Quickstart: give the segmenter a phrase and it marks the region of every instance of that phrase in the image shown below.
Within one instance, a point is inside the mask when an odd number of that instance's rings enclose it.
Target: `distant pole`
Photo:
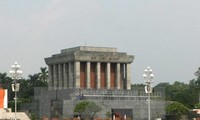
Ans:
[[[145,87],[145,92],[148,93],[148,120],[152,119],[151,118],[151,113],[150,109],[151,111],[150,106],[150,93],[152,93],[152,90],[151,83],[153,83],[154,73],[153,75],[152,70],[148,65],[147,69],[144,70],[144,72],[143,76],[145,80],[145,82],[147,85]]]

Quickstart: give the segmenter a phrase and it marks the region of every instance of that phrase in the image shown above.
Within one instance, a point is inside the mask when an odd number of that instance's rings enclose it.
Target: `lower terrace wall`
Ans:
[[[110,111],[111,113],[111,109],[132,109],[133,114],[132,112],[133,119],[139,120],[143,120],[148,118],[148,113],[147,94],[144,93],[144,91],[130,90],[96,90],[88,89],[90,90],[84,89],[85,90],[75,89],[64,89],[52,90],[48,90],[48,88],[35,88],[35,92],[34,98],[37,103],[38,108],[34,108],[36,107],[35,105],[33,109],[31,106],[23,109],[28,109],[31,111],[35,111],[36,117],[40,118],[44,116],[50,118],[54,116],[59,116],[59,118],[72,118],[74,114],[73,110],[75,105],[83,100],[88,100],[93,101],[97,104],[103,108],[103,110],[96,115],[100,117],[105,117],[106,113]],[[152,94],[151,101],[151,115],[152,119],[158,118],[162,118],[165,114],[165,102],[163,97],[165,93],[153,91],[156,93]]]

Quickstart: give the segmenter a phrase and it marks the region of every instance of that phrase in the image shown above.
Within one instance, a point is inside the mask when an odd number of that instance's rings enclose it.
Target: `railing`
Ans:
[[[102,89],[104,90],[92,89],[77,89],[74,94],[75,94],[76,99],[80,99],[81,100],[85,99],[90,100],[132,100],[139,101],[144,100],[144,101],[148,99],[148,97],[146,93],[144,92],[139,92],[135,90],[110,90]],[[153,92],[155,93],[151,94],[151,100],[163,99],[163,97],[162,92]]]

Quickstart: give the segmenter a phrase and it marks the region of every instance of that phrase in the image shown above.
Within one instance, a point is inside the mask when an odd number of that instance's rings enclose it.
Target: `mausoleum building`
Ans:
[[[49,75],[48,88],[34,88],[34,97],[35,103],[24,105],[27,109],[27,105],[33,113],[39,117],[46,115],[48,118],[52,118],[55,116],[59,116],[60,119],[73,118],[74,114],[74,109],[77,104],[83,100],[93,101],[99,106],[103,109],[95,115],[104,119],[107,112],[117,113],[120,117],[125,116],[130,119],[139,120],[146,120],[148,116],[148,108],[147,102],[148,96],[145,92],[145,88],[131,88],[131,64],[134,59],[134,55],[128,55],[124,52],[118,52],[117,48],[84,46],[80,46],[78,47],[70,48],[61,50],[61,53],[52,55],[51,57],[45,58],[45,61],[48,66]],[[151,103],[151,118],[162,117],[165,113],[165,108],[164,93],[162,89],[154,89],[154,91],[151,95],[152,102]]]

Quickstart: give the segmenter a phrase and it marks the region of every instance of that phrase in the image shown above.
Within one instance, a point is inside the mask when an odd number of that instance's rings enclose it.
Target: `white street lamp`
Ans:
[[[20,64],[19,66],[16,61],[15,64],[11,66],[10,75],[13,80],[14,80],[14,84],[12,84],[12,91],[16,92],[15,93],[15,99],[14,97],[15,101],[15,120],[17,120],[16,114],[17,110],[17,92],[19,91],[19,87],[20,85],[21,84],[17,83],[17,80],[21,79],[22,70],[21,72],[20,68]]]
[[[144,70],[144,72],[143,76],[145,80],[146,85],[145,88],[145,92],[148,93],[148,120],[150,120],[151,116],[150,113],[151,115],[150,108],[150,93],[152,93],[152,90],[151,83],[153,83],[154,73],[153,75],[152,70],[148,65],[147,69]]]

